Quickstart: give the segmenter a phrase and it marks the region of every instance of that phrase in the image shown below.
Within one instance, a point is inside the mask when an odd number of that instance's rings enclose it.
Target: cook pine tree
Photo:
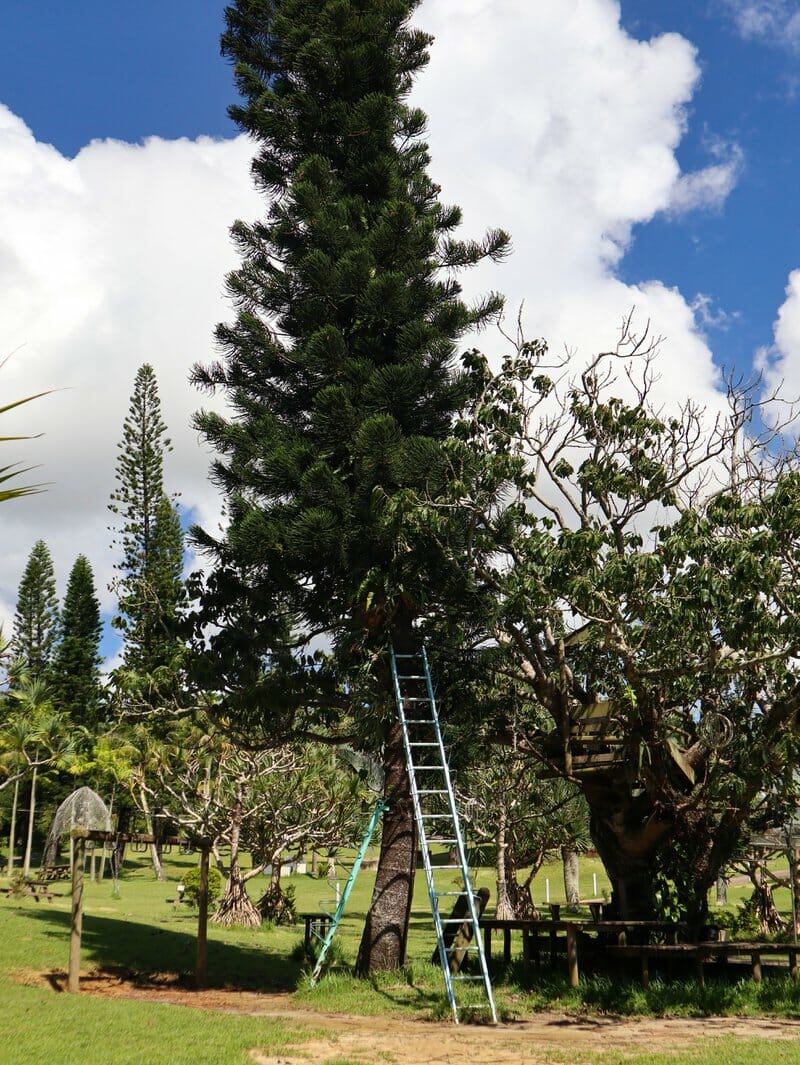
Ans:
[[[117,487],[112,494],[109,508],[115,517],[115,545],[121,556],[115,567],[119,574],[113,585],[118,597],[118,612],[112,623],[124,637],[123,662],[126,671],[150,677],[174,659],[176,643],[175,626],[183,599],[183,536],[176,507],[164,491],[164,455],[172,449],[163,418],[155,373],[151,364],[143,364],[137,372],[129,409],[123,425],[116,470]]]
[[[302,727],[341,731],[344,714],[363,744],[382,750],[389,811],[385,817],[377,880],[357,962],[361,972],[398,967],[404,960],[415,860],[414,828],[401,742],[391,692],[386,650],[416,650],[419,618],[431,625],[464,594],[457,561],[463,526],[435,507],[446,486],[455,420],[474,384],[456,362],[458,338],[498,314],[503,302],[493,293],[469,307],[461,298],[458,272],[488,257],[498,261],[509,248],[506,233],[491,231],[481,243],[456,239],[460,210],[440,203],[439,189],[429,177],[424,113],[406,102],[415,77],[427,62],[431,37],[409,24],[419,0],[239,0],[228,7],[221,51],[232,61],[241,101],[230,108],[231,117],[256,145],[252,175],[266,202],[266,217],[232,227],[242,264],[227,278],[236,318],[216,330],[222,358],[195,371],[198,384],[226,395],[230,415],[202,412],[196,422],[217,453],[211,474],[226,495],[229,527],[221,539],[196,529],[197,544],[216,558],[216,571],[208,583],[206,607],[221,628],[212,640],[219,668],[242,681],[241,713],[259,729],[272,711],[276,730],[286,730],[294,694]],[[324,661],[288,676],[316,636],[332,649]],[[332,679],[330,700],[308,691]]]
[[[14,656],[21,664],[31,679],[49,680],[58,636],[59,616],[54,569],[50,551],[45,542],[39,539],[32,549],[19,585],[11,648]]]
[[[94,577],[90,563],[84,555],[79,555],[71,570],[61,614],[61,635],[54,659],[52,672],[55,705],[75,722],[92,731],[98,726],[102,712],[103,689],[100,677],[100,642],[102,631],[99,602],[96,594]]]

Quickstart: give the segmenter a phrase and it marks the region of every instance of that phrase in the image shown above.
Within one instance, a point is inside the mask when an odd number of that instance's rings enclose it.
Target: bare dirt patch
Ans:
[[[766,1018],[630,1019],[545,1013],[494,1027],[450,1024],[384,1015],[369,1017],[338,1014],[304,1008],[289,995],[218,989],[198,991],[183,986],[174,974],[151,975],[144,979],[132,973],[103,971],[81,975],[81,993],[124,998],[283,1020],[298,1028],[313,1028],[315,1036],[276,1056],[254,1048],[249,1052],[254,1065],[319,1065],[343,1061],[374,1065],[503,1065],[590,1062],[596,1052],[655,1051],[675,1054],[679,1063],[681,1050],[698,1042],[726,1036],[786,1040],[800,1039],[800,1021]],[[66,987],[65,972],[17,974],[19,981],[32,986],[49,986],[58,993]]]

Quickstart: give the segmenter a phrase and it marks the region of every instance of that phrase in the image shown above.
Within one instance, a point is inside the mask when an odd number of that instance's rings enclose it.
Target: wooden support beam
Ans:
[[[72,888],[70,942],[68,976],[68,992],[75,993],[79,992],[80,969],[80,956],[82,932],[84,874],[86,847],[86,830],[76,829],[70,834],[74,847],[74,857],[72,873]]]

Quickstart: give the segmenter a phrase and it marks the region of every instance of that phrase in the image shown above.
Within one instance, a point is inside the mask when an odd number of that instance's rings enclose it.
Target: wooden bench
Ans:
[[[787,957],[790,974],[794,980],[798,978],[798,957],[800,953],[800,945],[768,942],[745,942],[727,941],[720,942],[665,944],[610,945],[605,948],[609,956],[640,958],[642,983],[645,987],[649,985],[651,959],[686,959],[694,962],[700,986],[704,986],[704,965],[712,961],[725,963],[734,958],[749,958],[752,977],[755,982],[762,982],[762,956]]]
[[[330,914],[317,912],[319,913],[302,913],[298,915],[304,920],[304,945],[307,949],[311,946],[313,939],[324,940],[329,931],[332,919]]]
[[[39,870],[37,880],[41,882],[48,882],[71,879],[70,867],[67,863],[63,865],[51,866]]]

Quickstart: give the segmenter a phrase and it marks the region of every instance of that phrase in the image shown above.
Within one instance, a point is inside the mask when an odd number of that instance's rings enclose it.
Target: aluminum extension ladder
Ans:
[[[388,807],[384,799],[378,799],[343,890],[340,896],[334,912],[323,911],[330,917],[330,924],[326,934],[321,937],[312,923],[311,932],[322,940],[322,946],[316,960],[316,964],[310,979],[310,985],[314,987],[322,972],[328,952],[345,909],[350,894],[370,842],[381,817]],[[325,901],[320,906],[324,909]],[[330,904],[333,900],[325,900]]]
[[[477,1009],[488,1010],[493,1024],[498,1021],[461,828],[439,721],[426,651],[423,645],[419,653],[401,654],[390,648],[391,668],[417,828],[445,985],[455,1022],[459,1023],[459,1012],[471,1012]],[[450,973],[450,954],[465,951],[477,960],[478,973]],[[465,925],[471,926],[471,940],[466,948],[462,945],[447,946],[445,929],[452,925]],[[446,846],[457,854],[457,864],[434,865],[429,847],[437,845]],[[450,917],[448,904],[466,894],[467,916]],[[465,1001],[468,986],[482,988],[481,1002]],[[463,886],[453,891],[453,871],[459,872]],[[440,913],[440,900],[445,900],[446,914]]]

